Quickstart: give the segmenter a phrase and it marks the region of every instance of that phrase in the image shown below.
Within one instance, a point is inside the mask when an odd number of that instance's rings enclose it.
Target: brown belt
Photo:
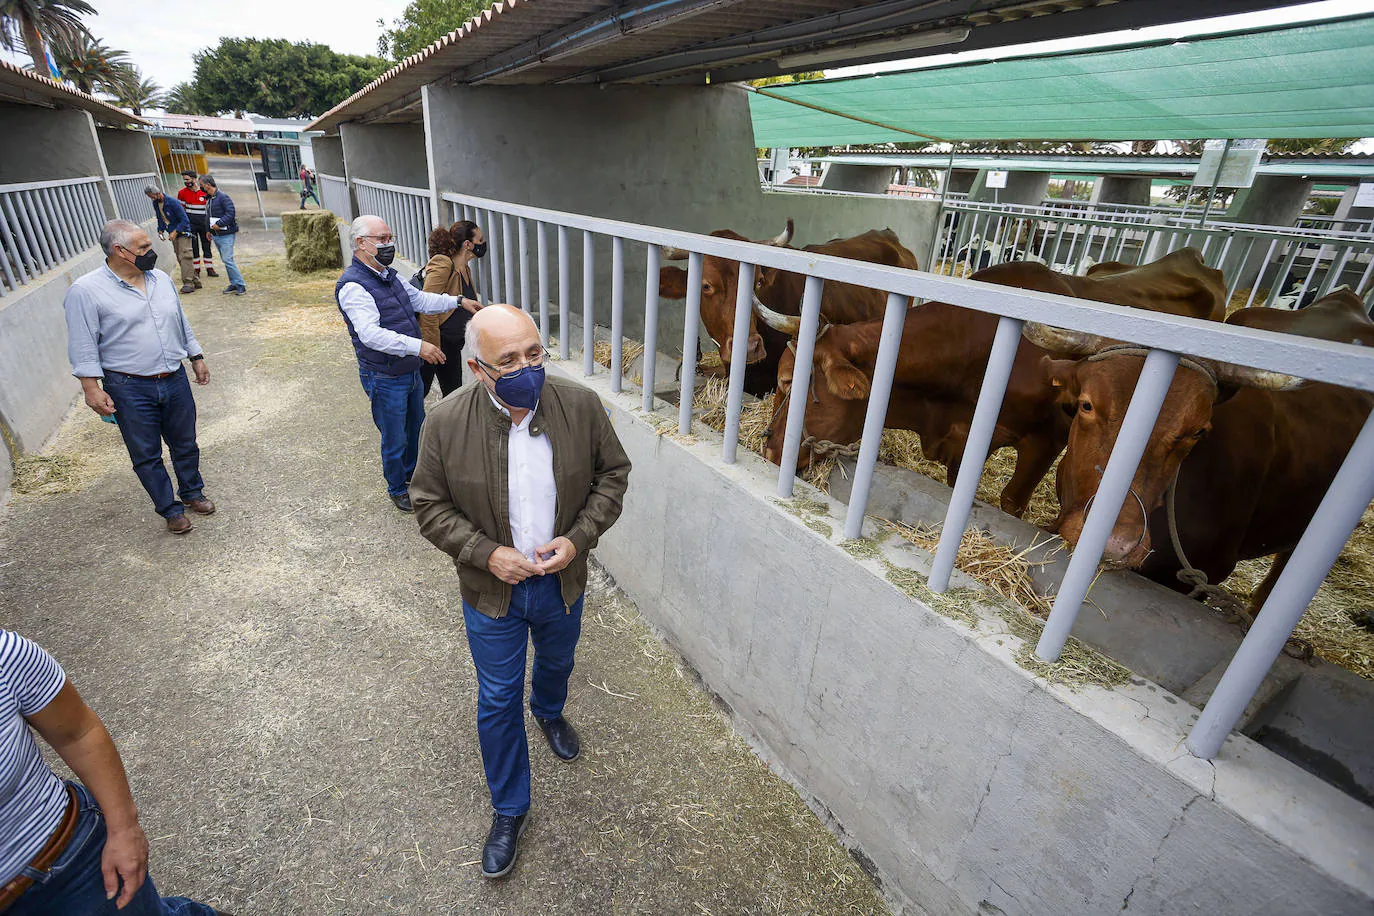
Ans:
[[[73,834],[79,818],[79,807],[75,790],[67,784],[68,803],[63,819],[54,831],[45,845],[28,864],[28,867],[44,873],[60,858]],[[22,873],[0,889],[0,913],[4,912],[27,891],[35,881]]]
[[[142,375],[120,372],[113,370],[106,370],[112,372],[129,377],[141,379],[164,379],[177,373],[175,372],[167,372],[151,375]]]

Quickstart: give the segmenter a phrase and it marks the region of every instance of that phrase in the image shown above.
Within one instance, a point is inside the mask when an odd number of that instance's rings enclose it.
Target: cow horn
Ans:
[[[663,260],[676,261],[687,260],[689,256],[689,251],[670,246],[666,246],[661,249],[661,256]]]
[[[763,244],[765,244],[776,247],[784,247],[791,243],[794,233],[794,220],[789,217],[786,221],[785,228],[783,232]]]
[[[1207,365],[1214,371],[1218,384],[1273,391],[1291,391],[1302,387],[1307,383],[1302,378],[1270,370],[1257,369],[1219,361],[1207,361]]]
[[[1025,339],[1060,358],[1080,357],[1092,355],[1110,345],[1110,341],[1106,338],[1086,333],[1057,328],[1034,322],[1027,322],[1022,328],[1022,335]]]
[[[755,296],[753,300],[753,306],[755,311],[764,322],[770,327],[796,337],[800,331],[801,320],[800,316],[785,315],[771,310],[766,306]]]

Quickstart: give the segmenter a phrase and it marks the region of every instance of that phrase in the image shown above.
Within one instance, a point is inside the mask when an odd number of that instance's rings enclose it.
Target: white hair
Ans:
[[[149,185],[144,188],[144,194],[150,197],[156,195],[160,195],[164,193],[161,188],[153,185]]]
[[[132,221],[121,219],[114,219],[105,223],[99,234],[99,243],[107,257],[113,254],[113,250],[116,245],[127,248],[130,239],[134,233],[142,231],[142,227]]]
[[[386,225],[380,216],[364,214],[359,216],[351,223],[349,231],[349,240],[351,249],[355,251],[359,248],[359,239],[364,236],[369,235],[373,225],[378,223]]]

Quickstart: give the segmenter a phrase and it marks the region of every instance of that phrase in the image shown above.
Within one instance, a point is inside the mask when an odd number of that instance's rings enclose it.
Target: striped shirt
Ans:
[[[202,191],[184,187],[177,192],[177,198],[183,205],[192,221],[206,222],[206,194]]]
[[[24,717],[42,711],[58,694],[67,680],[60,665],[38,645],[8,630],[0,629],[0,887],[9,882],[36,856],[62,821],[68,801],[64,785],[42,758],[37,743]]]

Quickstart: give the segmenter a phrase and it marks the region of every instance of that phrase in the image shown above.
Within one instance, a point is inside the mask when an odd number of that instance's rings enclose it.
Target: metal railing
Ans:
[[[0,185],[0,297],[80,254],[96,243],[106,216],[98,186],[100,177],[83,178]]]
[[[144,192],[149,185],[161,187],[161,183],[156,173],[139,173],[126,175],[110,176],[111,187],[116,204],[118,217],[142,224],[155,217],[153,204]]]
[[[910,186],[892,185],[889,191],[884,193],[850,191],[831,189],[816,186],[772,184],[762,181],[759,188],[766,192],[776,192],[806,194],[826,196],[872,198],[881,199],[941,200],[941,192],[920,190]],[[967,192],[951,192],[947,195],[946,200],[962,200],[967,198]]]
[[[1342,218],[1333,216],[1313,215],[1306,215],[1298,218],[1295,222],[1296,227],[1301,228],[1329,230],[1361,235],[1374,235],[1374,219],[1367,218],[1361,219]]]
[[[999,316],[997,331],[928,583],[934,592],[946,591],[1006,390],[1024,321],[1034,320],[1140,345],[1150,351],[1100,486],[1036,651],[1044,660],[1057,660],[1076,618],[1182,355],[1242,364],[1374,393],[1374,354],[1356,346],[1268,332],[781,248],[501,202],[469,195],[443,193],[453,219],[475,219],[494,238],[498,224],[505,244],[490,251],[491,276],[498,277],[497,259],[503,259],[507,298],[531,311],[527,246],[510,244],[512,224],[523,240],[534,223],[538,285],[536,321],[547,344],[550,328],[548,227],[557,231],[558,358],[569,360],[569,319],[574,306],[569,262],[572,231],[582,233],[582,359],[584,375],[594,375],[593,337],[596,321],[609,319],[611,337],[610,389],[622,391],[626,240],[647,245],[641,404],[646,413],[656,410],[653,381],[658,343],[658,264],[663,246],[689,251],[682,353],[695,353],[700,318],[702,262],[706,254],[740,262],[740,279],[733,345],[741,353],[747,345],[749,292],[757,265],[806,275],[792,389],[809,390],[824,283],[841,282],[887,292],[888,300],[843,534],[851,538],[861,535],[908,305],[911,300],[937,300]],[[1262,681],[1374,495],[1374,417],[1370,416],[1271,594],[1187,740],[1197,756],[1214,757]],[[790,406],[777,485],[779,496],[791,497],[808,399],[798,397]],[[735,462],[745,363],[731,363],[722,462]],[[597,308],[592,245],[597,235],[613,239],[609,316]],[[690,433],[696,364],[688,355],[681,367],[678,430]],[[518,298],[511,281],[519,273]]]
[[[428,189],[385,184],[361,179],[352,179],[360,214],[372,214],[382,217],[392,229],[398,254],[413,263],[424,265],[428,259],[428,237],[433,227],[431,220],[431,194]]]
[[[942,209],[930,263],[950,262],[950,267],[975,270],[1007,261],[1035,259],[1065,273],[1081,274],[1094,263],[1111,260],[1143,265],[1181,247],[1198,247],[1208,265],[1222,270],[1228,276],[1228,299],[1244,281],[1251,290],[1245,305],[1291,305],[1311,301],[1343,283],[1355,290],[1369,306],[1374,293],[1374,239],[1321,230],[1251,226],[1222,223],[1201,228],[1187,219],[1155,217],[1145,223],[1129,218],[1065,215],[1037,206],[963,201],[949,203]],[[1263,300],[1256,301],[1261,287],[1269,289]]]
[[[347,180],[344,178],[317,172],[318,186],[323,207],[346,221],[350,221],[354,218]]]

